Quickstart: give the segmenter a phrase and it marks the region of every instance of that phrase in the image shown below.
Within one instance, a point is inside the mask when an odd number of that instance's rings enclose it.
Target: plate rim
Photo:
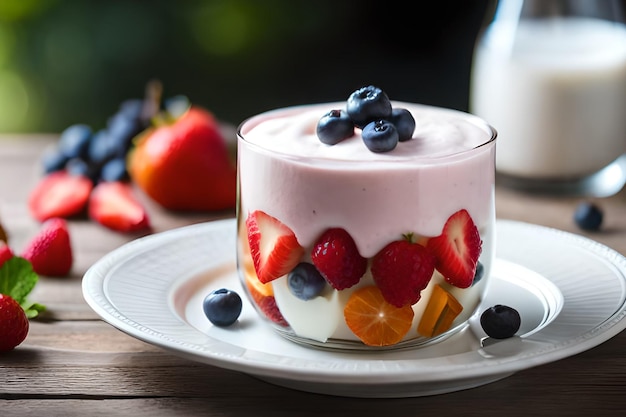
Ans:
[[[401,371],[390,375],[388,370],[368,369],[368,375],[385,376],[388,380],[362,378],[363,373],[334,373],[325,368],[310,367],[297,369],[285,362],[260,362],[246,356],[230,356],[191,348],[160,333],[156,333],[129,319],[121,311],[117,311],[104,292],[104,281],[137,250],[146,250],[187,236],[191,233],[206,233],[221,228],[235,228],[235,218],[229,218],[184,226],[139,238],[122,245],[105,255],[87,270],[82,281],[83,296],[90,307],[107,323],[133,337],[192,360],[269,379],[297,380],[301,382],[324,383],[332,375],[334,384],[357,384],[361,386],[374,386],[382,384],[415,384],[463,379],[486,378],[492,379],[500,375],[508,375],[518,371],[562,359],[582,352],[598,345],[620,333],[626,326],[626,309],[624,305],[604,321],[603,326],[595,326],[601,330],[592,337],[571,339],[563,346],[555,345],[541,353],[535,353],[521,361],[496,361],[478,366],[436,366],[431,370],[424,369],[416,374],[414,366],[426,359],[401,359],[397,361],[402,363]],[[579,245],[585,245],[586,249],[604,257],[611,256],[610,262],[626,277],[626,257],[609,247],[584,236],[553,228],[515,220],[497,219],[496,234],[501,226],[512,228],[533,228]],[[196,328],[185,322],[184,324],[197,332]],[[233,247],[232,260],[236,256]],[[174,286],[174,278],[169,285]],[[448,376],[451,371],[455,377]]]

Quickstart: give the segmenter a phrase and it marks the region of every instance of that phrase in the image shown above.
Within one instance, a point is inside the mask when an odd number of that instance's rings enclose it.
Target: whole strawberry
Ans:
[[[66,220],[59,218],[54,218],[44,222],[41,229],[27,245],[22,253],[22,257],[31,262],[34,271],[38,274],[53,277],[59,277],[66,276],[71,269],[73,261],[73,257],[69,233]]]
[[[25,312],[18,302],[8,295],[0,294],[0,352],[5,352],[13,349],[24,341],[29,331],[29,322]]]
[[[349,288],[358,283],[365,272],[367,267],[367,259],[361,256],[353,239],[348,232],[340,228],[331,228],[324,232],[316,242],[311,253],[312,262],[332,287],[338,290]]]
[[[387,302],[399,308],[417,303],[421,297],[421,292],[428,284],[434,272],[435,258],[425,247],[417,243],[412,243],[410,238],[391,242],[375,255],[372,261],[371,271],[374,280]]]

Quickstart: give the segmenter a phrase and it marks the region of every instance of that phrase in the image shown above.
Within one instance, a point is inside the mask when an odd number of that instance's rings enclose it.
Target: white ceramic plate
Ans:
[[[441,342],[429,347],[379,352],[338,352],[305,347],[286,340],[260,320],[245,298],[242,314],[233,326],[226,328],[213,327],[202,312],[202,298],[212,290],[226,286],[243,294],[235,269],[235,221],[230,219],[185,227],[145,237],[126,244],[102,258],[88,270],[83,280],[83,294],[89,305],[107,322],[129,335],[195,361],[246,373],[275,384],[305,391],[353,397],[405,397],[430,395],[470,388],[498,380],[521,370],[558,360],[587,350],[613,337],[626,327],[626,258],[610,248],[580,236],[531,224],[502,220],[497,223],[497,259],[493,269],[494,279],[480,311],[495,304],[506,304],[518,309],[522,318],[522,326],[516,337],[492,343],[480,343],[484,336],[475,315],[464,330]]]

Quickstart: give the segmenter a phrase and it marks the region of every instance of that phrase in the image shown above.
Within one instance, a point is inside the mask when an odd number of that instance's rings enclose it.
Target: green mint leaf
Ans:
[[[6,261],[0,268],[0,294],[9,295],[21,305],[25,303],[28,295],[36,285],[39,277],[34,271],[30,262],[22,257],[15,256]]]

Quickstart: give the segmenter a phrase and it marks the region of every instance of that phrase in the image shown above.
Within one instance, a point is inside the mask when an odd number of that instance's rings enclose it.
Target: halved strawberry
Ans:
[[[66,220],[60,218],[53,218],[44,222],[40,230],[28,243],[24,249],[21,256],[31,262],[33,269],[37,274],[54,277],[66,276],[70,272],[73,261],[73,255],[69,233]]]
[[[130,184],[122,181],[115,181],[111,182],[100,182],[93,190],[88,206],[89,217],[106,227],[116,231],[127,232],[139,231],[148,228],[150,225],[148,214],[144,207],[134,195]]]
[[[34,218],[42,222],[55,217],[67,218],[80,213],[86,206],[93,187],[92,181],[85,176],[79,175],[73,175],[64,170],[51,173],[43,177],[33,189],[30,194],[28,202],[29,208]]]
[[[304,248],[299,244],[295,235],[292,230],[280,221],[262,211],[257,210],[249,214],[246,223],[249,245],[257,276],[262,283],[267,283],[288,273],[298,264],[304,252]]]
[[[479,232],[467,210],[462,209],[449,217],[444,227],[441,235],[428,240],[427,247],[436,257],[435,267],[444,277],[447,282],[459,288],[466,288],[471,285],[476,271],[477,262],[482,250],[482,241]]]
[[[416,304],[421,299],[421,292],[429,283],[434,271],[435,257],[423,246],[417,243],[413,243],[408,240],[398,240],[390,243],[373,257],[371,269],[373,279],[387,302],[397,307]]]

